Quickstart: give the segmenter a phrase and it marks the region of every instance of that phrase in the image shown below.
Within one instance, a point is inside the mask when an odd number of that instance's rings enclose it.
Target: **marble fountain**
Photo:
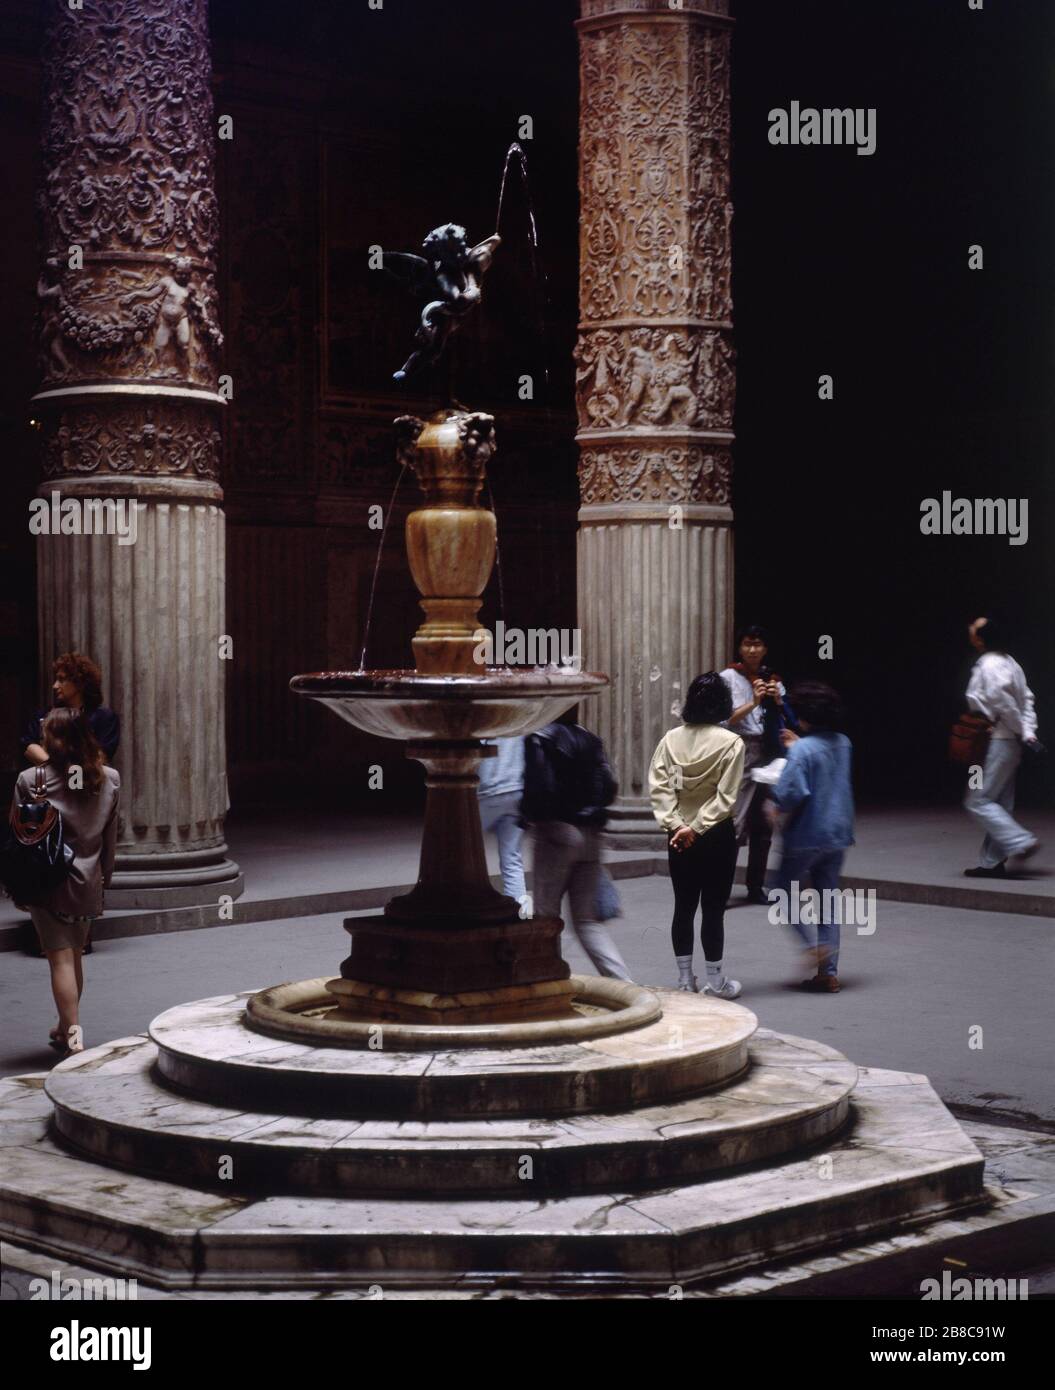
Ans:
[[[494,559],[495,517],[477,502],[495,437],[492,417],[454,408],[396,422],[400,454],[416,473],[425,501],[407,520],[407,551],[426,617],[413,642],[417,670],[329,672],[295,677],[293,691],[324,703],[355,726],[399,740],[426,767],[427,805],[418,884],[376,916],[347,919],[352,946],[337,975],[183,1004],[156,1017],[145,1033],[95,1047],[45,1073],[0,1082],[0,1235],[19,1248],[172,1291],[387,1291],[645,1292],[714,1287],[716,1281],[932,1224],[981,1202],[983,1157],[921,1075],[859,1069],[827,1045],[762,1029],[748,1007],[711,998],[572,975],[560,955],[560,920],[520,920],[516,905],[489,884],[474,787],[484,737],[528,733],[604,687],[607,677],[568,670],[481,669],[473,663],[479,602]]]

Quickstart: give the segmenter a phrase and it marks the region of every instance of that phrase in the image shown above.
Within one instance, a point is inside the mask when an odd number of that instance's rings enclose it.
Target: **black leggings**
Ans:
[[[675,956],[687,956],[693,952],[693,931],[697,904],[701,909],[701,940],[706,961],[722,960],[724,945],[724,912],[734,881],[737,852],[737,844],[733,820],[729,817],[700,836],[690,848],[678,851],[668,848],[668,857],[675,901],[672,929],[672,942]]]

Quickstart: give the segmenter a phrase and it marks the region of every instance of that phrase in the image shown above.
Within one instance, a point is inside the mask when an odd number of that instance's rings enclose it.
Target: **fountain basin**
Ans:
[[[289,682],[293,692],[316,700],[359,729],[389,739],[439,743],[526,735],[550,722],[584,698],[597,694],[610,683],[606,675],[546,668],[483,667],[480,674],[432,675],[408,670],[334,671],[298,675]]]

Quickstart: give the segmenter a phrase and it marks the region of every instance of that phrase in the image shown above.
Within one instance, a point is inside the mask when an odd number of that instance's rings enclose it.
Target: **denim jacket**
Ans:
[[[787,763],[773,791],[773,797],[780,809],[791,814],[783,829],[784,849],[844,849],[854,843],[854,809],[851,775],[852,744],[844,734],[818,730],[802,737],[787,749]]]

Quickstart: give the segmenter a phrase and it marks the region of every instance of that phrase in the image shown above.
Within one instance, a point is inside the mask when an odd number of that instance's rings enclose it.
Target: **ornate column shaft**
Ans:
[[[44,61],[45,99],[41,204],[43,262],[38,286],[42,385],[32,402],[43,431],[43,479],[37,495],[82,505],[85,499],[124,499],[135,506],[135,525],[124,537],[98,533],[103,508],[83,509],[67,535],[50,530],[37,538],[41,678],[47,688],[54,656],[71,648],[89,653],[103,668],[105,699],[118,710],[124,727],[116,764],[123,778],[117,871],[108,901],[113,906],[170,906],[211,901],[242,890],[241,874],[225,853],[224,818],[227,807],[223,675],[218,642],[224,632],[224,520],[219,479],[221,396],[217,393],[220,344],[214,276],[217,215],[213,175],[213,124],[206,0],[85,0],[82,8],[51,0]]]
[[[665,843],[648,807],[647,767],[657,741],[673,723],[691,678],[728,660],[732,633],[731,443],[735,386],[731,295],[729,0],[582,0],[580,21],[580,333],[576,352],[580,491],[578,585],[585,668],[609,672],[613,683],[591,712],[621,781],[609,829],[618,848]]]

